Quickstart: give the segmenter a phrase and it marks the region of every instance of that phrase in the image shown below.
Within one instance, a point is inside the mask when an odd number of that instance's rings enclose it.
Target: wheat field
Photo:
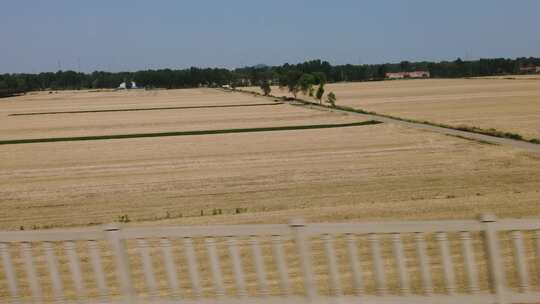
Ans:
[[[97,225],[117,221],[121,215],[129,218],[128,226],[199,225],[211,224],[286,223],[289,219],[303,217],[308,222],[334,222],[338,221],[472,218],[483,212],[493,212],[502,217],[540,217],[540,155],[511,148],[486,144],[390,124],[379,124],[339,128],[144,138],[1,145],[0,153],[0,230],[10,230]],[[208,89],[150,91],[38,93],[0,100],[0,139],[6,139],[238,128],[356,122],[362,117],[276,103],[269,99]],[[328,293],[325,258],[320,240],[313,241],[316,280],[321,293]],[[227,294],[234,295],[235,287],[225,241],[218,240],[218,250],[222,263]],[[299,264],[291,242],[285,245],[294,292],[302,293]],[[346,264],[344,239],[337,238],[336,246],[344,289],[349,295],[352,291],[350,270]],[[196,244],[205,295],[212,295],[212,285],[203,242],[199,240]],[[361,240],[359,249],[368,293],[375,292],[371,262],[365,240]],[[261,240],[272,294],[278,294],[278,276],[272,262],[269,240]],[[65,254],[59,244],[56,251],[68,300],[75,297]],[[419,292],[418,266],[412,243],[404,238],[413,291]],[[129,248],[136,290],[142,294],[146,291],[135,245],[130,243]],[[192,297],[180,246],[175,242],[175,255],[184,297]],[[77,244],[90,296],[98,294],[92,277],[85,244]],[[157,107],[201,107],[180,109],[11,116],[25,113],[137,109]],[[390,291],[395,292],[399,289],[388,240],[383,245]],[[254,294],[256,286],[246,240],[240,240],[249,292]],[[111,254],[101,243],[105,270],[112,294],[118,294]],[[435,242],[429,243],[436,290],[442,292],[442,273]],[[152,253],[160,290],[166,294],[165,272],[156,247]],[[35,246],[37,272],[43,279],[48,275],[42,246]],[[462,262],[456,262],[456,270],[459,290],[464,290],[465,282]],[[11,246],[11,252],[19,273],[23,273],[19,247]],[[486,265],[480,261],[481,288],[486,291]],[[30,291],[24,277],[19,276],[21,292],[26,298]],[[52,301],[50,280],[42,280],[45,296]],[[8,297],[4,277],[0,281],[0,300]],[[503,243],[507,260],[512,258],[507,237]],[[457,245],[451,252],[455,261],[461,260],[460,251]],[[480,249],[479,235],[474,246]],[[217,108],[205,108],[200,106],[224,106]],[[530,235],[526,244],[533,244]]]
[[[119,216],[127,215],[133,224],[186,224],[286,222],[289,218],[302,216],[314,221],[331,221],[373,219],[461,218],[474,216],[483,211],[495,211],[502,216],[539,216],[540,156],[509,148],[483,144],[433,133],[386,124],[377,125],[330,129],[190,136],[4,145],[0,151],[0,228],[9,230],[102,224],[118,220]],[[357,121],[359,117],[281,104],[232,108],[216,108],[23,116],[8,116],[13,113],[75,110],[121,109],[154,106],[257,104],[268,100],[247,95],[207,89],[109,92],[63,92],[56,94],[41,93],[3,100],[0,134],[3,139],[129,133],[149,131],[192,130],[346,122]]]
[[[540,139],[540,78],[536,77],[517,77],[510,79],[501,77],[495,78],[404,80],[350,83],[339,83],[326,85],[326,93],[333,91],[338,99],[337,104],[398,117],[459,127],[461,126],[476,127],[520,134],[526,139]],[[288,92],[272,86],[272,94],[278,96],[289,96]],[[252,87],[248,90],[261,91],[257,88]],[[303,99],[310,97],[300,95]]]

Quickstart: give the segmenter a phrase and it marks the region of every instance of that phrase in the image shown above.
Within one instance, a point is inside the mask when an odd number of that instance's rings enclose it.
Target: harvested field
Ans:
[[[308,221],[333,221],[471,218],[482,212],[494,212],[503,217],[540,217],[540,156],[511,148],[486,144],[390,124],[379,124],[338,128],[291,130],[109,140],[39,143],[0,146],[0,230],[9,230],[92,225],[113,222],[125,215],[136,226],[260,223],[285,223],[291,218],[304,217]],[[228,93],[207,89],[196,90],[39,94],[7,99],[1,108],[0,139],[135,133],[136,132],[198,130],[332,124],[357,122],[360,116],[342,114],[281,104],[256,106],[269,101],[244,94]],[[232,104],[252,105],[247,107],[200,108],[19,116],[7,116],[14,113],[167,107],[191,107]],[[316,277],[321,292],[328,293],[323,251],[320,239],[313,243]],[[286,242],[291,278],[296,293],[301,291],[300,267],[292,243]],[[366,240],[362,240],[359,248],[366,277],[367,292],[373,293],[375,288]],[[129,243],[136,289],[144,290],[141,268],[135,246]],[[420,283],[411,240],[404,244],[415,291]],[[90,294],[96,294],[86,249],[79,243],[85,278]],[[111,256],[100,243],[107,277],[112,293],[117,294]],[[61,273],[65,286],[71,286],[67,258],[59,246],[57,251]],[[222,263],[227,294],[234,293],[234,282],[230,263]],[[204,294],[210,294],[212,288],[208,264],[200,262]],[[45,278],[47,271],[42,246],[35,246],[38,273]],[[433,261],[435,289],[442,291],[441,265],[437,259]],[[273,294],[278,292],[278,278],[275,268],[269,268],[269,283]],[[345,293],[352,293],[350,270],[342,264]],[[389,266],[387,272],[391,292],[397,291],[397,273]],[[156,259],[157,279],[161,287],[165,286],[164,268]],[[341,261],[345,261],[345,242],[339,237],[335,245]],[[11,251],[19,271],[24,267],[17,247],[12,246]],[[458,287],[464,290],[465,283],[462,265],[457,262]],[[229,259],[224,240],[217,240],[221,260]],[[266,264],[272,258],[268,239],[262,243]],[[194,245],[201,262],[206,256],[201,239]],[[0,301],[8,297],[3,276],[0,280]],[[52,299],[50,280],[42,280],[47,299]],[[388,240],[384,239],[383,253],[389,262],[391,250]],[[29,296],[29,285],[20,277],[21,294]],[[248,244],[241,239],[242,254],[249,262]],[[249,270],[248,287],[253,294],[256,281]],[[512,258],[507,237],[503,244],[506,259]],[[178,254],[179,273],[186,274],[186,265]],[[436,244],[428,239],[430,254],[437,256]],[[181,286],[189,289],[188,277],[181,275]],[[454,260],[461,261],[459,246],[452,253]],[[481,278],[487,277],[485,264],[479,264]],[[476,235],[475,248],[482,247]],[[76,295],[72,292],[65,296],[72,300]],[[155,247],[151,252],[156,258],[159,253]],[[246,269],[254,268],[248,261]],[[515,284],[515,275],[509,279]]]
[[[140,107],[196,106],[207,105],[221,105],[235,103],[256,104],[262,101],[246,96],[238,95],[221,91],[202,89],[190,89],[188,90],[140,90],[118,91],[105,90],[101,91],[60,91],[51,93],[47,92],[32,92],[23,96],[2,99],[0,103],[1,104],[0,113],[35,112],[41,112],[46,109],[48,112],[53,111],[112,109],[122,109]]]
[[[0,141],[0,145],[26,144],[37,143],[63,142],[78,141],[110,140],[117,139],[147,138],[160,137],[194,136],[224,134],[250,133],[261,132],[277,132],[303,130],[325,129],[334,128],[354,127],[361,126],[379,124],[383,122],[373,120],[365,121],[339,124],[321,124],[299,125],[295,125],[272,127],[240,128],[230,129],[197,130],[193,131],[164,132],[150,133],[136,133],[113,135],[81,136],[69,137],[56,137],[40,138],[13,140],[8,140]]]
[[[538,156],[503,147],[487,145],[432,133],[413,130],[391,125],[383,124],[348,128],[175,137],[48,143],[3,146],[0,152],[2,163],[0,174],[0,207],[3,211],[0,220],[1,229],[82,225],[112,222],[125,213],[133,221],[157,221],[179,224],[285,222],[292,217],[304,216],[310,220],[327,221],[384,218],[455,218],[470,217],[482,211],[495,210],[503,216],[531,216],[540,214],[539,198],[540,162]],[[247,213],[234,215],[236,208],[247,208]],[[224,214],[212,216],[213,209],[222,209]]]
[[[473,216],[481,211],[496,210],[502,215],[513,216],[540,215],[536,202],[540,196],[539,157],[522,151],[391,125],[382,125],[354,126],[331,129],[284,130],[277,132],[257,132],[89,141],[37,143],[21,145],[3,145],[0,151],[0,206],[4,212],[0,216],[0,229],[36,228],[84,225],[112,222],[124,214],[137,223],[160,221],[187,224],[263,222],[284,222],[291,217],[302,216],[319,221],[383,218],[457,218]],[[243,94],[207,89],[183,90],[108,92],[64,92],[56,94],[42,93],[7,99],[2,108],[1,138],[5,140],[30,138],[188,131],[243,128],[278,128],[287,126],[358,123],[359,116],[291,106],[286,104],[253,106],[269,100]],[[156,107],[175,107],[229,104],[252,105],[245,107],[196,108],[122,112],[74,113],[54,115],[6,116],[13,113]],[[414,84],[420,81],[389,82]],[[225,214],[212,216],[216,209]],[[519,202],[511,207],[508,201]]]
[[[330,115],[324,111],[312,111],[307,109],[295,108],[277,103],[273,105],[253,97],[212,90],[194,90],[198,95],[188,90],[176,90],[176,97],[170,97],[171,91],[151,92],[159,95],[149,95],[147,91],[134,92],[108,92],[109,96],[103,96],[97,93],[86,93],[91,96],[98,94],[95,98],[100,102],[88,97],[79,99],[83,100],[92,99],[89,106],[83,108],[87,111],[130,109],[145,109],[150,105],[166,105],[172,109],[148,111],[131,111],[56,114],[44,115],[8,116],[17,113],[37,113],[50,112],[49,103],[45,107],[43,100],[13,100],[1,108],[2,122],[0,130],[0,139],[11,140],[57,137],[97,136],[146,133],[212,130],[246,128],[275,127],[298,125],[341,123],[350,123],[359,119],[345,115]],[[57,101],[54,93],[51,107],[58,111],[74,110],[70,100]],[[224,106],[219,108],[204,107],[202,106]],[[173,108],[187,106],[191,108]],[[118,93],[122,98],[113,95]],[[234,103],[234,107],[226,107]],[[124,100],[124,104],[117,101]],[[71,96],[70,92],[64,94]],[[36,97],[42,98],[41,94]]]
[[[521,79],[521,80],[525,79],[529,79],[540,80],[540,74],[536,73],[537,74],[531,74],[511,75],[507,75],[493,76],[473,77],[470,79],[505,79],[509,80],[516,79]]]
[[[488,129],[492,128],[502,131],[520,134],[527,139],[540,138],[540,80],[535,78],[519,77],[515,79],[486,79],[482,78],[472,79],[448,79],[406,80],[373,82],[329,84],[326,88],[327,93],[331,91],[335,92],[338,98],[338,104],[389,115],[405,118],[455,126],[467,126]],[[278,87],[273,87],[272,95],[287,95],[286,91],[280,91]],[[254,91],[258,88],[249,88]]]

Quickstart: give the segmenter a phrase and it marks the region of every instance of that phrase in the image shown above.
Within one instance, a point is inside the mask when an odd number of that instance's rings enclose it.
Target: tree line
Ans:
[[[319,72],[309,73],[305,73],[298,71],[290,71],[285,73],[279,78],[277,82],[280,88],[287,89],[297,100],[297,94],[300,92],[310,97],[315,98],[322,104],[325,91],[324,87],[327,81],[326,74]],[[259,86],[264,95],[267,96],[271,93],[271,80],[263,78],[258,80]],[[327,94],[325,102],[334,108],[337,98],[333,92]]]
[[[459,59],[453,61],[431,62],[413,62],[403,61],[399,63],[355,65],[350,64],[342,65],[331,65],[328,61],[314,60],[296,64],[286,64],[279,66],[268,66],[260,65],[235,69],[211,68],[204,68],[144,70],[135,72],[114,72],[96,71],[92,73],[83,73],[72,71],[47,72],[36,74],[19,73],[15,74],[0,74],[0,95],[4,92],[22,92],[38,90],[91,89],[114,88],[124,81],[135,81],[140,87],[155,88],[190,88],[204,86],[214,87],[228,85],[235,87],[253,85],[259,85],[263,82],[277,85],[286,86],[305,75],[314,78],[303,81],[318,84],[322,81],[327,82],[356,81],[372,81],[384,79],[387,72],[400,72],[422,70],[429,71],[432,78],[451,78],[485,76],[516,74],[520,72],[520,67],[529,65],[540,66],[540,58],[525,58],[507,59],[503,58],[474,60],[470,61]]]

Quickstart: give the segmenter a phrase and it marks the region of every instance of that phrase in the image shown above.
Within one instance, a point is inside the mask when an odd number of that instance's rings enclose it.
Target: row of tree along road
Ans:
[[[297,99],[297,95],[300,91],[305,95],[316,98],[321,105],[325,91],[324,87],[327,81],[324,73],[316,72],[312,74],[308,73],[304,73],[297,71],[289,71],[279,81],[279,86],[282,88],[287,88],[290,93]],[[271,93],[271,81],[267,79],[263,79],[259,81],[259,85],[264,95],[267,96]],[[334,93],[332,92],[327,94],[326,102],[333,106],[334,106],[337,99]]]

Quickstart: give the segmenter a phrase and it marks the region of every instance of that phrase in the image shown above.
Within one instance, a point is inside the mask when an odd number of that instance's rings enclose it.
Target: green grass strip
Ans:
[[[184,109],[193,109],[216,108],[231,108],[244,107],[267,106],[280,105],[284,103],[278,103],[274,102],[274,103],[243,104],[214,105],[192,106],[166,107],[139,108],[116,109],[94,110],[65,111],[51,112],[44,112],[22,113],[17,113],[7,115],[9,116],[20,116],[43,115],[68,114],[94,113],[113,112],[118,112],[141,111],[171,110]]]
[[[341,124],[329,124],[307,125],[272,127],[248,128],[231,129],[211,130],[186,131],[172,132],[148,133],[123,134],[115,135],[88,136],[68,137],[45,138],[27,139],[4,140],[0,141],[0,145],[26,144],[35,143],[63,142],[76,141],[106,140],[115,139],[147,138],[156,137],[185,136],[210,135],[221,134],[246,133],[257,132],[287,131],[294,130],[324,129],[350,127],[380,124],[381,122],[373,120]]]

